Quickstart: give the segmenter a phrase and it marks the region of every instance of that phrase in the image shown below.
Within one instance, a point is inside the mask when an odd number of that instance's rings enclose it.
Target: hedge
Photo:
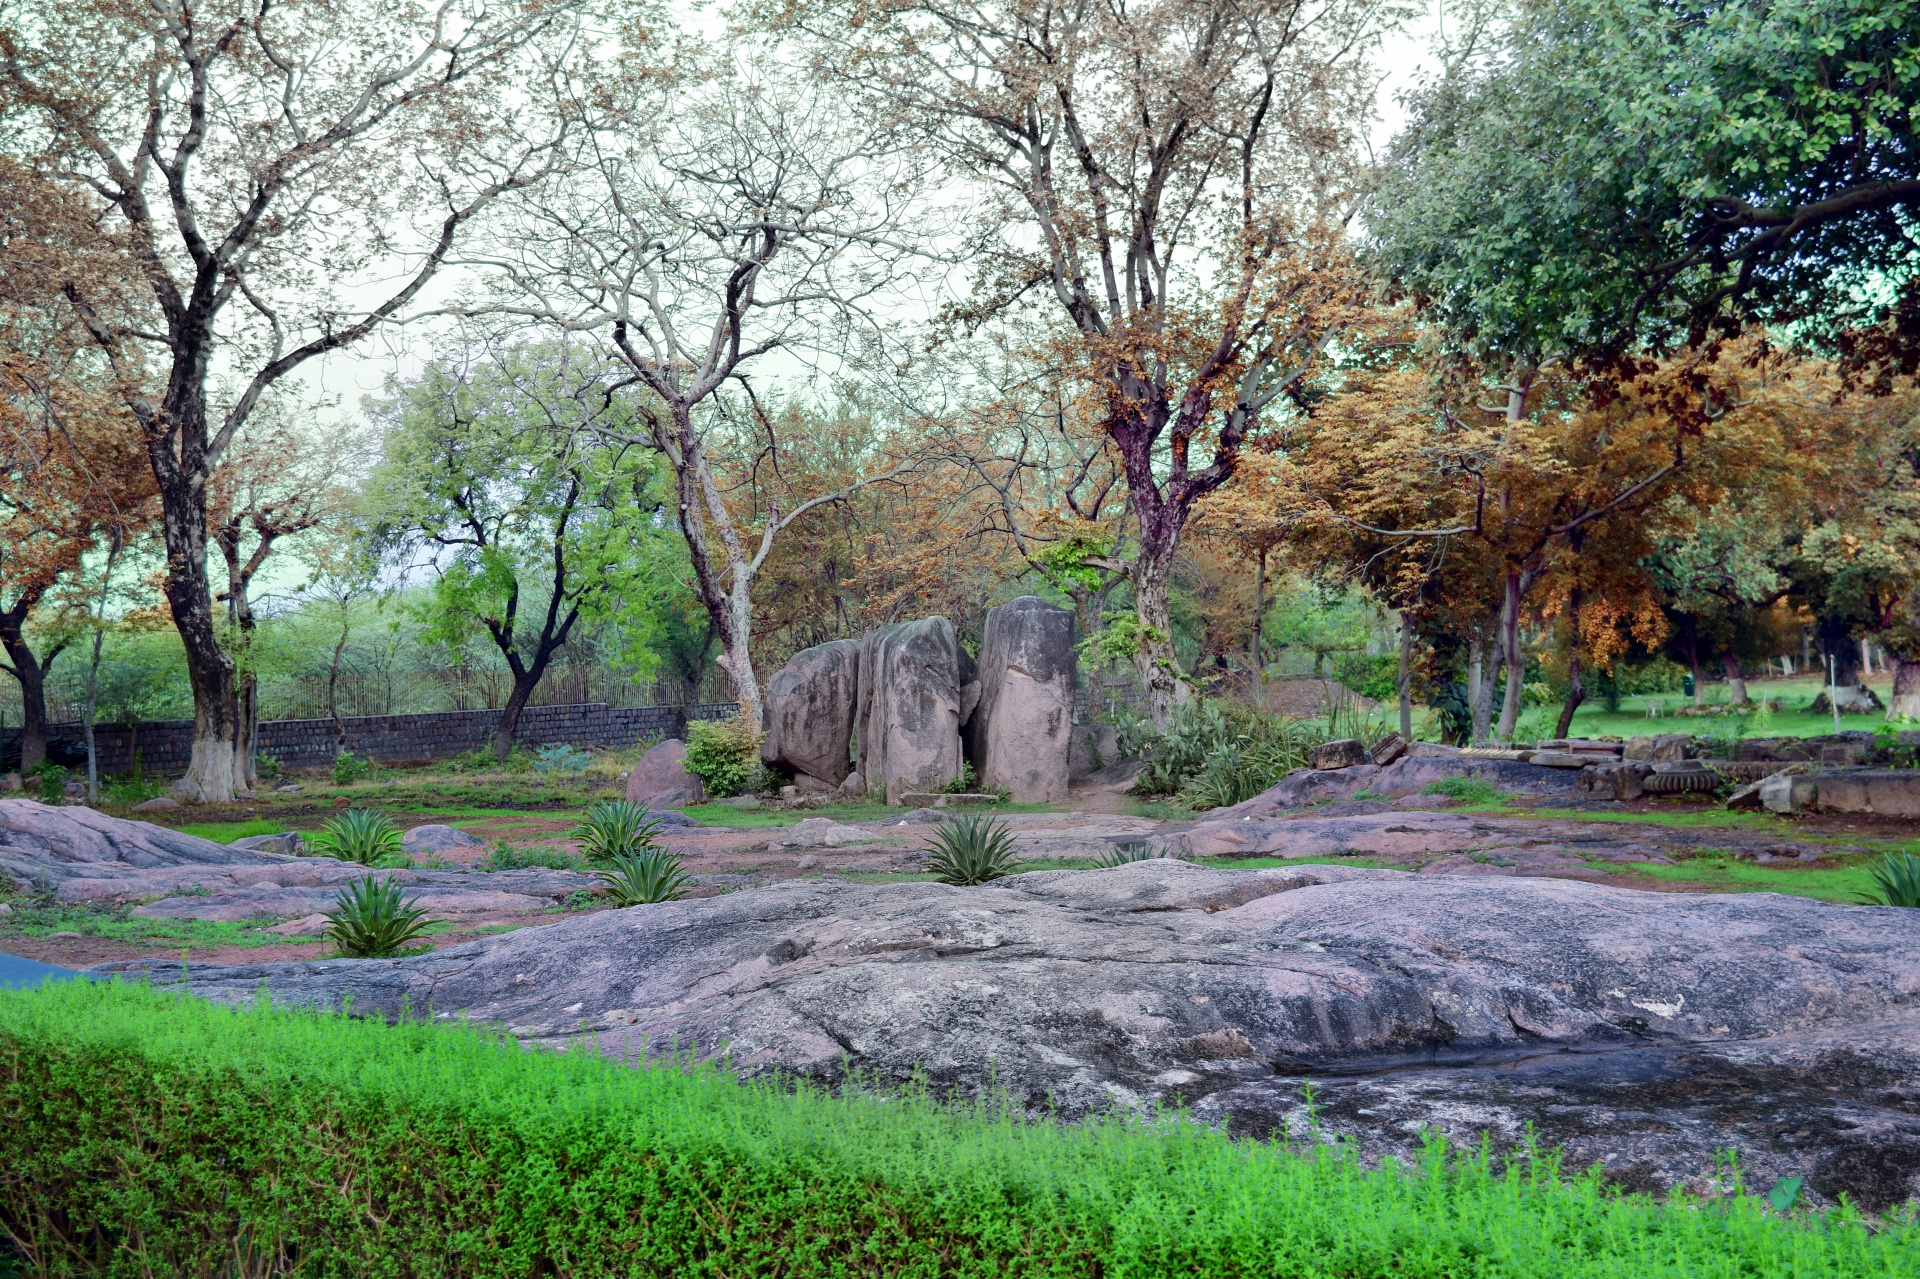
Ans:
[[[643,1069],[597,1056],[529,1050],[475,1028],[213,1004],[136,985],[73,982],[0,995],[0,1215],[24,1273],[36,1275],[299,1276],[1306,1276],[1351,1279],[1487,1276],[1910,1276],[1920,1269],[1920,1242],[1908,1225],[1873,1230],[1851,1211],[1783,1219],[1754,1196],[1658,1202],[1614,1192],[1595,1173],[1563,1174],[1551,1156],[1504,1166],[1430,1142],[1418,1166],[1367,1169],[1343,1148],[1234,1140],[1172,1115],[1071,1124],[1033,1122],[1006,1108],[944,1106],[924,1094],[742,1084],[723,1071],[674,1056]]]

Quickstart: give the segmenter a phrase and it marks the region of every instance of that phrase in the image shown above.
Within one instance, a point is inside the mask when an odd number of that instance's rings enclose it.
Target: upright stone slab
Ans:
[[[1006,790],[1016,803],[1058,803],[1068,798],[1075,665],[1073,613],[1032,596],[1023,596],[988,611],[979,658],[980,701],[968,727],[968,742],[982,791]]]
[[[837,640],[797,652],[767,685],[767,733],[761,748],[761,758],[769,767],[824,783],[827,789],[838,787],[849,774],[854,715],[857,703],[860,641]]]
[[[880,798],[892,806],[907,792],[937,791],[961,776],[963,762],[960,731],[979,698],[973,664],[959,647],[952,626],[943,616],[879,627],[861,640],[855,722],[856,765],[869,800]]]

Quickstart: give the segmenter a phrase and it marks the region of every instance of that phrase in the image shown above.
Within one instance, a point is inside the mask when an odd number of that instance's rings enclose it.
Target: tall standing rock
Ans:
[[[860,641],[837,640],[796,652],[767,685],[767,733],[760,750],[763,763],[786,772],[810,777],[837,788],[850,772],[850,750],[858,688]]]
[[[1014,803],[1055,803],[1067,799],[1076,665],[1073,613],[1032,596],[1023,596],[988,611],[979,658],[980,702],[968,730],[969,744],[983,790],[1005,789]]]
[[[972,662],[958,645],[951,623],[941,616],[876,628],[860,641],[857,703],[854,728],[857,764],[868,797],[897,805],[905,792],[938,790],[961,775],[963,764],[960,731],[978,701],[979,687]]]

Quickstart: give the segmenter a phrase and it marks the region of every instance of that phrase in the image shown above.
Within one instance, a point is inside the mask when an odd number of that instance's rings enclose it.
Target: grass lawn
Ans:
[[[239,839],[262,835],[282,833],[286,828],[284,822],[277,819],[260,818],[240,821],[193,823],[174,828],[183,833],[205,839],[223,845],[228,845]]]
[[[1623,697],[1619,712],[1608,712],[1602,702],[1589,700],[1575,713],[1572,734],[1587,737],[1628,737],[1683,732],[1709,737],[1725,721],[1725,715],[1677,716],[1672,712],[1691,705],[1691,700],[1677,693]],[[1820,679],[1810,678],[1751,680],[1747,685],[1753,700],[1784,703],[1782,712],[1757,712],[1748,720],[1745,737],[1791,736],[1810,737],[1834,733],[1832,714],[1813,714],[1804,710],[1824,687]],[[1529,709],[1516,736],[1521,740],[1536,740],[1551,733],[1558,707]],[[1841,716],[1842,729],[1872,731],[1885,722],[1880,713]],[[1726,707],[1730,693],[1724,682],[1705,686],[1708,706]],[[1885,701],[1890,695],[1890,678],[1878,676],[1866,683]],[[1661,712],[1650,717],[1649,708]]]
[[[280,922],[276,917],[253,922],[224,922],[138,918],[131,915],[128,907],[108,908],[93,906],[49,905],[17,900],[12,903],[13,913],[0,923],[0,936],[44,936],[62,931],[144,945],[162,944],[183,949],[205,950],[228,946],[252,947],[285,944],[289,938],[261,931],[265,925]]]
[[[1862,897],[1873,885],[1866,868],[1869,858],[1848,859],[1851,864],[1799,868],[1754,865],[1721,850],[1702,850],[1700,855],[1669,865],[1589,861],[1590,866],[1616,874],[1638,876],[1666,883],[1724,891],[1781,893],[1846,904],[1862,904]]]

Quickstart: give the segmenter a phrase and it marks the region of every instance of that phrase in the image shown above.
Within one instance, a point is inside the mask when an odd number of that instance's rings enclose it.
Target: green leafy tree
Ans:
[[[1920,0],[1530,0],[1451,51],[1446,73],[1414,97],[1411,126],[1396,140],[1367,216],[1379,265],[1485,351],[1530,357],[1622,351],[1644,341],[1659,346],[1749,322],[1804,319],[1857,331],[1897,314],[1906,316],[1906,368],[1920,348],[1912,225],[1920,200],[1920,150],[1914,135],[1914,97],[1920,90]]]
[[[498,650],[513,678],[494,743],[501,759],[510,751],[518,718],[557,653],[583,618],[613,627],[628,661],[644,666],[658,622],[661,598],[673,589],[678,538],[652,451],[609,437],[629,432],[628,407],[614,392],[608,367],[562,344],[483,347],[443,355],[371,409],[385,431],[384,456],[364,495],[368,515],[389,560],[427,566],[436,579],[422,610],[428,642],[459,649],[482,632]]]

